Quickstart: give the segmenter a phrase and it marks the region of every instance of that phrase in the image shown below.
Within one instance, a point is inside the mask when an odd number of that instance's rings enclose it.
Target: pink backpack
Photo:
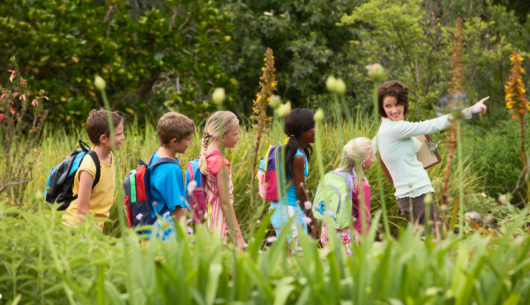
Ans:
[[[191,181],[195,181],[196,185],[192,192],[189,196],[189,203],[193,211],[193,223],[204,223],[205,221],[204,215],[205,215],[207,211],[210,215],[212,209],[211,205],[207,201],[205,188],[206,178],[201,172],[199,168],[199,164],[200,156],[193,160],[188,162],[186,173],[185,172],[188,182],[188,186]],[[205,155],[206,160],[211,156],[216,155],[221,156],[220,152],[215,151]]]

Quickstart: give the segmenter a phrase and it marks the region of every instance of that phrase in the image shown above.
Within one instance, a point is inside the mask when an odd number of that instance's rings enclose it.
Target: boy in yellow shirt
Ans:
[[[86,130],[89,138],[98,157],[100,165],[100,176],[99,181],[94,187],[93,185],[96,175],[97,169],[93,159],[89,157],[84,157],[77,171],[72,189],[73,195],[78,197],[72,201],[63,216],[63,224],[70,226],[75,226],[84,222],[85,215],[94,214],[94,223],[99,230],[103,231],[104,220],[101,218],[108,218],[111,207],[113,203],[115,187],[115,160],[112,151],[112,137],[110,137],[110,129],[106,110],[92,110],[89,115],[86,125]],[[111,112],[114,129],[114,135],[115,149],[119,150],[125,138],[124,133],[123,118],[117,112]]]

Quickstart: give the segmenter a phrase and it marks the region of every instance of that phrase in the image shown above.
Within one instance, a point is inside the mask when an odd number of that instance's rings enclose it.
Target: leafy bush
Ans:
[[[472,166],[471,170],[476,173],[481,173],[484,177],[481,184],[489,195],[496,199],[499,195],[515,191],[512,202],[520,207],[522,203],[527,201],[527,195],[525,189],[524,175],[522,175],[523,166],[521,158],[518,152],[520,146],[519,137],[520,139],[519,124],[511,120],[500,121],[497,126],[488,128],[482,125],[490,124],[489,120],[483,119],[477,126],[467,125],[464,129],[465,136],[464,137],[463,149],[464,155],[469,156]],[[528,129],[529,124],[527,122],[525,134],[526,139],[530,136]],[[521,187],[515,190],[518,180]],[[524,149],[528,149],[528,143]]]
[[[161,5],[133,9],[127,0],[117,0],[108,5],[96,0],[32,1],[19,1],[9,0],[0,2],[0,67],[9,67],[9,57],[16,54],[23,75],[27,75],[28,85],[33,88],[44,89],[50,93],[46,106],[50,111],[49,121],[59,125],[71,122],[82,125],[86,114],[92,109],[103,104],[97,96],[92,84],[94,75],[98,74],[107,80],[107,90],[113,107],[131,115],[141,116],[161,112],[165,104],[187,113],[193,113],[199,118],[210,110],[203,102],[208,99],[215,86],[225,87],[229,91],[235,88],[220,66],[218,58],[228,43],[227,34],[231,29],[226,14],[218,10],[213,1],[163,1]]]

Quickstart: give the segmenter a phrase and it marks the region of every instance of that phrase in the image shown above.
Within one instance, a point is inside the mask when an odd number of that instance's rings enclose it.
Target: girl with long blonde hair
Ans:
[[[371,193],[370,186],[363,172],[371,168],[375,160],[372,142],[369,138],[360,137],[349,141],[344,147],[340,167],[335,171],[341,171],[346,172],[353,177],[352,204],[352,215],[347,216],[357,218],[353,223],[353,227],[355,231],[362,235],[368,234],[370,220],[370,201]],[[346,249],[346,253],[351,256],[352,254],[352,240],[359,241],[352,233],[349,227],[337,230],[328,228],[324,221],[322,228],[321,239],[322,244],[325,248],[329,240],[329,230],[334,230],[342,242]]]
[[[211,206],[211,213],[207,213],[205,225],[207,229],[211,231],[216,230],[223,239],[225,237],[229,229],[232,233],[232,237],[239,248],[245,248],[246,244],[241,232],[235,213],[233,206],[234,199],[231,169],[229,161],[222,154],[222,148],[234,148],[240,138],[239,131],[239,121],[235,114],[229,111],[217,111],[210,116],[204,129],[204,134],[201,143],[201,153],[199,163],[199,167],[202,174],[206,177],[205,186],[206,198],[207,206]]]

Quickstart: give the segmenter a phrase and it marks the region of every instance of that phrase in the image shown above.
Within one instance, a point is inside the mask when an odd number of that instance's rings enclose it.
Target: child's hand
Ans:
[[[488,97],[484,98],[469,108],[469,109],[472,114],[477,113],[481,113],[485,114],[487,109],[487,106],[485,105],[484,104],[485,101],[489,99],[489,95]]]
[[[238,234],[238,237],[236,239],[236,244],[240,249],[245,250],[247,247],[248,246],[243,237],[241,234]]]

